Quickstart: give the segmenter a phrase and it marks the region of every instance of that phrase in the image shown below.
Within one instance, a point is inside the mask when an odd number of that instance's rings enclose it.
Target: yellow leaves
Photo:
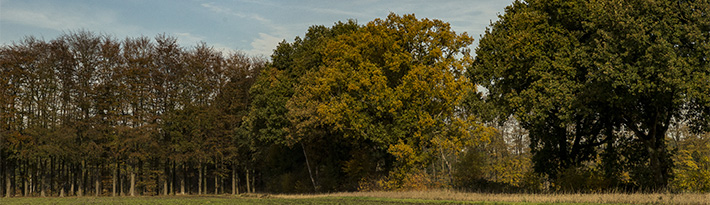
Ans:
[[[678,190],[691,191],[696,191],[705,192],[710,191],[710,143],[708,143],[710,135],[705,136],[701,135],[699,136],[691,136],[687,137],[680,142],[679,151],[674,157],[674,162],[676,165],[673,170],[675,177],[670,183],[672,187]]]
[[[429,128],[433,127],[436,122],[432,117],[432,116],[427,113],[420,113],[419,115],[418,124],[418,128],[425,130],[428,128]]]
[[[388,153],[394,155],[400,165],[390,172],[388,176],[377,181],[377,184],[380,189],[389,190],[425,190],[432,186],[433,183],[429,175],[418,167],[416,165],[421,164],[422,158],[418,152],[419,152],[409,145],[404,143],[401,139],[397,144],[389,144]],[[370,189],[373,187],[365,187]]]
[[[443,157],[450,165],[463,149],[487,140],[486,129],[460,110],[465,95],[475,88],[463,74],[472,61],[468,47],[474,39],[464,34],[458,36],[447,23],[437,20],[417,19],[412,15],[399,16],[392,14],[386,20],[377,19],[353,33],[338,36],[325,42],[321,50],[323,64],[311,70],[302,77],[289,107],[293,123],[304,137],[308,129],[325,129],[344,138],[367,139],[385,146],[388,153],[395,157],[397,165],[388,178],[379,184],[383,187],[419,187],[430,177],[421,172],[433,158]]]
[[[414,149],[410,146],[406,144],[400,139],[397,144],[390,144],[388,149],[388,153],[392,154],[400,163],[403,163],[407,165],[413,165],[417,160],[417,158]]]

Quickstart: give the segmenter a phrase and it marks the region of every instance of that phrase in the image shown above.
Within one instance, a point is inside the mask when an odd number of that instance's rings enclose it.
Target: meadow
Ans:
[[[181,196],[137,197],[67,197],[63,198],[49,197],[32,197],[0,198],[0,204],[554,204],[697,204],[710,204],[710,194],[674,194],[668,193],[646,194],[621,194],[617,193],[597,194],[499,194],[471,193],[443,190],[433,191],[381,192],[347,192],[324,194],[285,195],[279,194],[275,195],[265,194],[244,194],[236,196],[226,195]]]

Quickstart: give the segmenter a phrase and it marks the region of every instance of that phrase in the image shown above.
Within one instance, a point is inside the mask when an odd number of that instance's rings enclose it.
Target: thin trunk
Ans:
[[[215,191],[214,193],[215,195],[219,193],[219,189],[218,191],[219,185],[219,181],[218,183],[219,178],[217,173],[218,171],[218,163],[215,163],[214,181],[215,185],[214,184]]]
[[[70,187],[68,195],[75,195],[75,189],[77,181],[76,172],[76,165],[72,164],[70,164],[69,167],[67,167],[69,174],[68,172],[70,183]]]
[[[170,194],[175,195],[175,190],[176,184],[175,186],[176,178],[176,166],[174,161],[172,162],[171,163],[171,170],[172,168],[171,175],[170,190]]]
[[[233,165],[232,168],[232,195],[234,195],[238,194],[238,190],[237,186],[238,186],[237,182],[236,165]]]
[[[119,165],[118,164],[118,160],[116,160],[115,165],[113,172],[112,183],[112,195],[113,197],[117,196],[117,187],[118,173],[118,169]]]
[[[11,174],[10,172],[14,171],[12,166],[7,168],[8,171],[5,172],[5,197],[7,197],[8,198],[12,196],[12,189],[11,178]]]
[[[169,188],[170,170],[170,161],[166,159],[166,163],[164,165],[164,171],[163,178],[164,176],[163,187],[163,195],[167,196],[168,194],[169,196]]]
[[[46,197],[46,191],[47,187],[46,185],[47,180],[46,173],[45,173],[47,170],[46,166],[47,164],[45,160],[42,160],[41,166],[42,168],[40,173],[41,179],[39,183],[40,185],[40,196],[42,197]],[[51,166],[49,169],[51,170]]]
[[[20,169],[21,172],[21,162],[15,161],[16,162],[15,165],[11,171],[11,179],[10,177],[11,183],[11,187],[10,192],[12,193],[11,196],[15,196],[15,194],[18,190],[16,189],[18,189],[20,185],[18,181],[21,175],[18,176],[15,169]]]
[[[33,169],[31,169],[31,166],[29,161],[27,161],[26,166],[26,170],[25,175],[26,177],[25,196],[30,196],[32,195],[33,183],[33,178],[34,176]]]
[[[8,181],[10,184],[10,188],[8,188],[8,197],[11,197],[15,195],[17,184],[17,178],[15,170],[19,164],[16,160],[15,162],[10,170],[10,178]]]
[[[452,166],[446,158],[445,154],[444,154],[442,149],[439,149],[441,156],[443,162],[442,165],[443,170],[441,171],[447,171],[448,176],[450,184],[451,183],[453,183],[452,168]],[[446,168],[443,167],[444,163],[446,166]],[[449,169],[446,169],[447,168]]]
[[[118,180],[119,184],[118,185],[119,195],[122,196],[126,196],[125,191],[125,179],[126,181],[125,173],[122,174],[120,165],[119,164],[118,173]]]
[[[249,173],[249,169],[245,169],[246,177],[246,191],[247,193],[251,193],[250,184]]]
[[[168,177],[166,175],[165,178],[163,182],[163,195],[167,196],[169,193],[168,187],[169,187],[168,183],[167,179],[168,181]]]
[[[60,190],[59,197],[64,197],[65,195],[65,188],[68,178],[68,171],[64,170],[68,168],[66,168],[66,163],[62,160],[59,166],[59,180],[58,185]]]
[[[207,171],[207,166],[205,165],[202,166],[203,172],[202,171],[203,177],[203,194],[207,194],[208,192],[208,185],[207,187],[208,181],[208,174],[206,173]]]
[[[77,194],[79,197],[83,196],[84,192],[86,172],[85,167],[85,162],[83,159],[81,163],[81,168],[80,173],[81,171],[81,177],[79,181],[78,192]]]
[[[50,195],[53,195],[54,191],[55,193],[56,181],[56,176],[55,171],[60,168],[59,167],[57,164],[56,159],[53,157],[51,157],[50,164],[50,168],[49,179],[50,177],[49,187]]]
[[[203,173],[202,164],[201,161],[198,165],[198,195],[202,195],[202,187]]]
[[[305,147],[303,143],[301,141],[300,145],[301,144],[302,149],[306,162],[307,167],[312,184],[315,192],[317,192],[318,191],[316,185],[315,180],[314,180],[310,165],[307,154],[306,153]]]
[[[131,167],[130,176],[130,196],[135,196],[135,166],[133,166]]]
[[[2,149],[0,149],[0,196],[4,196],[5,192],[6,192],[5,187],[6,189],[5,184],[6,176],[5,178],[6,168],[6,160],[4,157]],[[2,112],[1,110],[0,112]]]
[[[101,185],[100,181],[101,179],[101,166],[99,165],[96,166],[95,177],[95,196],[100,196],[101,192]]]
[[[185,195],[185,181],[187,176],[185,168],[185,164],[183,163],[182,163],[183,172],[182,172],[183,174],[180,181],[180,186],[181,194],[184,195]]]
[[[23,184],[23,196],[28,196],[29,190],[29,173],[28,162],[25,161],[24,164],[24,170],[22,174],[21,173]]]

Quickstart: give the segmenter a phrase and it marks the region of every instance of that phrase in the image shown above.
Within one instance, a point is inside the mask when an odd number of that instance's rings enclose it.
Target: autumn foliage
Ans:
[[[505,192],[573,191],[578,192],[656,190],[710,192],[710,142],[707,134],[710,105],[708,1],[636,4],[620,1],[529,1],[513,3],[488,30],[471,55],[474,39],[466,33],[455,33],[449,24],[440,20],[393,14],[361,25],[352,20],[327,26],[311,26],[304,36],[280,43],[268,60],[244,55],[220,53],[203,43],[188,48],[178,45],[175,38],[165,36],[118,39],[79,30],[48,41],[30,37],[0,48],[0,191],[5,196],[45,196],[213,194],[249,192],[300,193],[354,191],[458,189],[468,191]]]

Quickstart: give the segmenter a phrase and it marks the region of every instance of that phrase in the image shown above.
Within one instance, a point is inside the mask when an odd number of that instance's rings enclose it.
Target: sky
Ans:
[[[202,42],[226,53],[238,50],[254,56],[268,57],[281,41],[293,42],[295,37],[304,35],[308,28],[313,25],[332,26],[335,22],[353,19],[360,24],[365,24],[377,18],[385,19],[390,12],[401,15],[414,13],[417,18],[439,19],[450,23],[453,30],[458,33],[466,32],[477,41],[492,21],[496,21],[498,17],[513,0],[402,0],[397,1],[377,0],[303,0],[299,1],[273,0],[72,0],[0,0],[0,45],[8,45],[21,40],[26,36],[32,36],[49,41],[63,34],[83,30],[111,36],[120,39],[143,36],[154,37],[160,34],[166,34],[177,38],[180,45],[184,47],[192,47]]]

